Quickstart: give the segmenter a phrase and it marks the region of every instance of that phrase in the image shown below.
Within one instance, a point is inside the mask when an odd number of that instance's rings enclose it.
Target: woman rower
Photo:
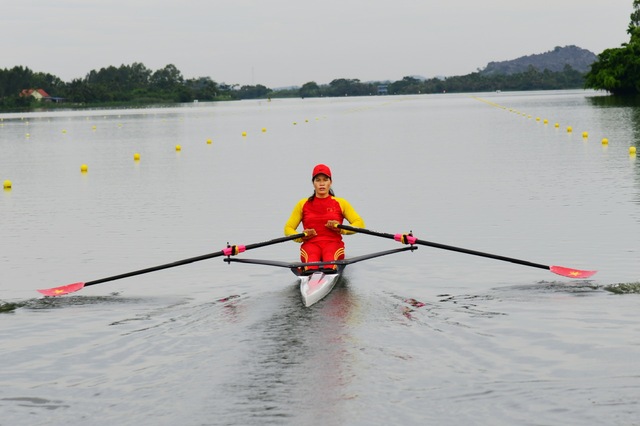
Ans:
[[[300,257],[302,262],[318,262],[344,259],[344,243],[342,239],[342,234],[353,234],[354,232],[340,229],[335,227],[346,219],[352,226],[363,228],[365,225],[363,220],[353,208],[348,201],[343,198],[336,197],[331,187],[332,183],[332,177],[330,168],[323,164],[319,164],[314,167],[312,174],[312,180],[314,192],[310,197],[301,199],[296,205],[284,228],[285,236],[297,234],[297,227],[302,223],[306,237],[293,241],[302,242],[300,250]],[[317,266],[308,266],[305,270],[319,269]],[[336,269],[336,264],[329,268]]]

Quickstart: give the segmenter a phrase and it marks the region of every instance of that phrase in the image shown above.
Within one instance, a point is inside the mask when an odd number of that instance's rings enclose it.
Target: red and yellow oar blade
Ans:
[[[75,283],[49,289],[36,290],[46,296],[60,296],[75,292],[81,289],[86,285],[83,281]]]
[[[588,278],[595,274],[598,271],[590,271],[580,270],[558,266],[550,266],[549,269],[556,274],[571,278]]]

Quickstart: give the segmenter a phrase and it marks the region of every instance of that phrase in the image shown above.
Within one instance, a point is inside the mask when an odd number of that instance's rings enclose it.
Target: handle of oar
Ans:
[[[228,245],[227,247],[222,250],[223,254],[226,256],[238,255],[239,254],[246,251],[246,246],[242,245]]]
[[[407,244],[414,245],[419,240],[410,233],[405,233],[401,234],[399,233],[395,234],[383,233],[369,230],[364,228],[360,228],[354,227],[348,225],[336,224],[335,227],[337,228],[346,230],[354,232],[358,232],[380,237],[391,239],[393,239],[403,244]]]
[[[417,240],[417,238],[410,234],[395,234],[394,237],[395,240],[403,244],[408,244],[412,245],[416,244]]]

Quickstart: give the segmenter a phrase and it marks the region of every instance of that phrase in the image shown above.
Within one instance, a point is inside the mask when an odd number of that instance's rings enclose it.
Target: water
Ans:
[[[460,425],[638,424],[640,328],[637,312],[640,271],[640,169],[628,147],[640,145],[638,108],[614,103],[592,91],[547,92],[257,101],[189,105],[167,108],[46,112],[0,115],[0,180],[12,180],[14,189],[0,193],[0,323],[0,401],[2,425],[97,424],[216,425],[289,424],[357,425],[414,423]],[[349,266],[344,279],[326,299],[309,309],[302,306],[293,274],[283,269],[210,260],[92,286],[62,298],[40,298],[36,289],[92,280],[214,252],[230,244],[246,244],[277,238],[296,201],[311,193],[310,171],[320,161],[332,166],[336,193],[348,199],[372,230],[391,233],[412,231],[421,239],[550,265],[599,270],[591,280],[571,280],[541,269],[426,247]],[[348,256],[397,247],[392,241],[365,235],[346,236]],[[297,245],[285,243],[245,253],[244,257],[296,260]]]

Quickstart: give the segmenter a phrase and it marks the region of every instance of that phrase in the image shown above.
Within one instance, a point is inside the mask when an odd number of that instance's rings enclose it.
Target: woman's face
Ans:
[[[329,191],[331,187],[331,179],[327,176],[323,174],[318,174],[313,180],[313,184],[315,192],[316,197],[321,198],[325,198],[329,196]]]

